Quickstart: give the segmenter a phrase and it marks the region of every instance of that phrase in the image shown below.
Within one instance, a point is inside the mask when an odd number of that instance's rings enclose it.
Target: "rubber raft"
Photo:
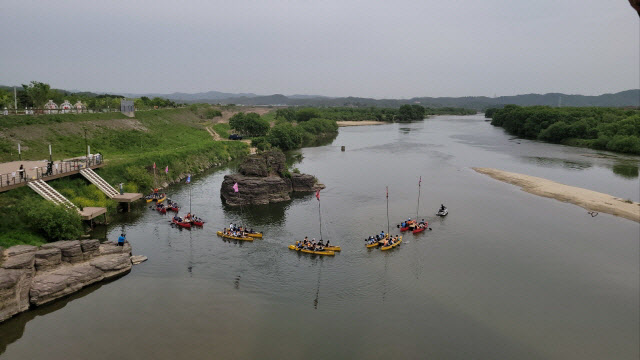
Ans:
[[[255,232],[251,233],[246,233],[246,236],[254,238],[262,238],[263,236],[263,234],[259,232]],[[224,230],[226,231],[230,230],[228,228]]]
[[[223,238],[230,239],[245,241],[253,241],[254,239],[253,237],[247,236],[243,237],[239,237],[231,235],[226,234],[221,231],[217,231],[217,235]]]
[[[396,242],[391,245],[387,246],[382,246],[381,245],[380,250],[385,251],[394,248],[402,243],[402,237],[400,236]]]
[[[289,245],[288,248],[292,250],[304,253],[319,255],[329,256],[333,256],[335,255],[335,251],[327,250],[322,251],[318,251],[310,250],[302,248],[299,248],[294,245]]]

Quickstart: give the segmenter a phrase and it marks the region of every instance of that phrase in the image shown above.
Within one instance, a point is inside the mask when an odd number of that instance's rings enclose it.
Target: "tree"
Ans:
[[[29,85],[22,84],[24,90],[28,95],[35,107],[43,107],[44,105],[49,99],[51,89],[49,84],[44,83],[35,81],[31,81]]]
[[[237,113],[232,116],[229,121],[229,126],[234,129],[238,132],[245,135],[252,136],[262,136],[266,135],[269,130],[270,126],[268,121],[262,118],[256,113]]]
[[[0,89],[0,108],[9,107],[9,108],[13,107],[13,98],[12,94],[7,91]]]
[[[275,126],[270,130],[267,136],[267,140],[272,146],[280,148],[282,150],[287,150],[299,148],[301,146],[303,138],[303,130],[293,126],[289,123],[283,123]]]
[[[244,126],[242,132],[250,136],[262,136],[266,135],[270,128],[270,123],[266,120],[261,118],[259,114],[255,113],[248,113],[245,117],[244,122]]]
[[[296,114],[294,110],[289,108],[283,108],[285,109],[280,109],[276,110],[276,113],[275,118],[278,119],[283,119],[289,122],[293,122],[296,118]]]
[[[296,119],[298,122],[302,122],[307,121],[313,118],[318,118],[320,113],[316,110],[318,109],[310,108],[306,108],[300,110],[296,112]]]
[[[244,128],[245,118],[245,114],[241,112],[234,114],[229,120],[229,125],[231,128],[236,130],[240,132]]]

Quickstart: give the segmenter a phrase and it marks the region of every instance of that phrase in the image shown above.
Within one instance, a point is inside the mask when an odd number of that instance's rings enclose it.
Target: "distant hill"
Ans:
[[[151,98],[157,97],[164,98],[176,101],[195,102],[202,100],[208,100],[206,101],[223,99],[235,97],[246,97],[248,98],[257,96],[256,94],[250,93],[240,93],[240,94],[220,92],[216,91],[207,91],[209,92],[193,93],[194,94],[187,93],[183,93],[177,92],[169,94],[152,93],[144,94],[136,94],[128,93],[123,95],[130,97],[140,97],[145,96]]]
[[[555,106],[600,106],[623,107],[629,106],[640,107],[640,89],[634,89],[611,94],[605,94],[596,96],[572,95],[557,93],[517,95],[513,96],[489,97],[480,96],[476,97],[416,97],[409,99],[378,99],[358,97],[331,97],[316,95],[284,95],[280,94],[266,95],[257,95],[253,93],[230,93],[215,91],[202,92],[193,94],[177,92],[169,94],[153,93],[142,94],[128,93],[120,94],[128,97],[139,97],[146,96],[150,98],[158,97],[186,103],[212,103],[246,105],[328,106],[346,106],[365,107],[369,106],[386,107],[398,107],[404,104],[419,104],[426,107],[461,107],[479,110],[483,110],[489,107],[500,107],[507,104],[512,104],[524,106],[540,105]],[[12,90],[12,87],[0,85],[0,89]]]
[[[245,97],[232,97],[225,99],[216,99],[215,103],[246,105],[279,105],[302,106],[363,106],[398,107],[404,104],[418,104],[429,107],[461,107],[481,110],[491,107],[513,104],[525,106],[536,105],[559,106],[610,106],[614,107],[635,106],[640,106],[640,89],[635,89],[612,94],[605,94],[597,96],[571,95],[557,93],[505,96],[492,98],[488,97],[419,97],[408,99],[379,99],[352,97],[340,97],[336,98],[324,97],[291,97],[280,95]],[[208,102],[204,98],[198,100]]]

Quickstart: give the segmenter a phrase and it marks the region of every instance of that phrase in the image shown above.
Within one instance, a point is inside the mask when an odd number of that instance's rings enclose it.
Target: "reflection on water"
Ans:
[[[522,159],[533,164],[546,167],[559,167],[572,170],[583,170],[591,168],[593,164],[589,162],[583,161],[570,160],[561,158],[557,158],[534,156],[523,156]]]
[[[1,324],[0,329],[0,355],[4,353],[8,345],[9,345],[22,337],[27,323],[37,317],[46,315],[64,308],[68,304],[73,301],[84,297],[92,293],[107,284],[120,278],[121,277],[93,284],[69,296],[57,300],[51,303],[32,308],[25,312],[19,314]]]
[[[223,204],[223,208],[228,217],[232,218],[239,226],[243,222],[247,224],[251,224],[258,230],[258,226],[269,225],[273,225],[280,226],[284,224],[286,220],[286,215],[289,208],[299,202],[308,200],[314,194],[311,192],[294,192],[290,194],[291,200],[277,203],[271,203],[263,205],[237,206],[230,206],[225,203],[223,196],[220,197]]]
[[[167,218],[143,206],[124,226],[137,254],[147,255],[150,260],[134,268],[132,274],[77,301],[54,302],[53,306],[66,306],[57,313],[37,317],[30,311],[0,326],[0,345],[7,348],[1,359],[61,358],[110,358],[113,346],[133,358],[245,358],[446,358],[519,359],[579,359],[638,358],[638,223],[604,214],[591,218],[581,207],[532,195],[468,169],[473,166],[493,167],[544,178],[636,200],[639,192],[637,180],[610,173],[620,158],[582,157],[592,151],[532,141],[514,141],[500,129],[488,125],[481,116],[465,117],[434,117],[419,123],[342,128],[334,145],[299,150],[305,156],[293,160],[301,172],[316,175],[327,186],[322,195],[322,234],[344,250],[332,258],[310,255],[286,249],[294,239],[319,237],[318,203],[312,193],[294,193],[291,202],[258,206],[228,207],[220,200],[220,183],[233,167],[194,178],[188,190],[183,184],[171,188],[171,198],[186,205],[192,190],[194,211],[207,221],[204,228],[181,231],[170,227]],[[389,212],[393,228],[401,218],[416,216],[416,184],[422,175],[422,196],[418,211],[433,230],[406,235],[401,245],[391,251],[364,248],[363,237],[387,228],[385,189],[389,185]],[[250,242],[221,239],[215,232],[233,221],[264,231],[264,238]],[[327,346],[295,340],[282,347],[282,339],[297,339],[301,333],[321,334]],[[445,219],[436,219],[435,212],[442,202],[452,211]],[[123,228],[113,220],[107,235],[113,239]],[[372,330],[385,335],[385,341],[370,341]],[[615,170],[633,176],[633,166]],[[116,344],[104,340],[117,334]],[[637,158],[628,157],[631,164],[638,164]]]
[[[612,169],[614,174],[624,178],[631,179],[638,178],[639,174],[639,168],[637,164],[631,163],[619,163],[614,165],[613,165]]]

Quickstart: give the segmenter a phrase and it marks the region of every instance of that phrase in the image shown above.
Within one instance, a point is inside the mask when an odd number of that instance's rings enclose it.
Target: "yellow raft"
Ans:
[[[387,246],[383,246],[379,249],[383,251],[388,250],[397,246],[402,242],[402,236],[400,236],[396,242],[391,245]]]
[[[224,238],[237,240],[248,241],[253,241],[254,239],[255,238],[249,237],[238,237],[230,235],[224,234],[223,232],[219,231],[217,231],[217,235],[222,237]]]
[[[255,233],[246,233],[245,231],[245,236],[251,237],[254,238],[261,238],[263,237],[262,233],[257,232]],[[228,228],[225,228],[225,232],[229,230]]]
[[[298,248],[294,245],[289,245],[288,247],[289,249],[305,253],[320,255],[332,256],[336,254],[335,253],[334,251],[326,251],[328,250],[322,251],[315,251],[306,249],[302,249]]]
[[[389,234],[386,234],[384,239],[377,242],[375,242],[371,244],[366,244],[367,249],[368,248],[371,248],[376,247],[383,244],[385,240],[389,237]]]
[[[341,251],[341,247],[339,246],[323,246],[324,250],[331,251]],[[298,245],[299,243],[299,241],[297,241],[296,240],[295,245]]]
[[[162,202],[166,199],[166,195],[161,198],[157,199],[157,203],[161,203]]]

